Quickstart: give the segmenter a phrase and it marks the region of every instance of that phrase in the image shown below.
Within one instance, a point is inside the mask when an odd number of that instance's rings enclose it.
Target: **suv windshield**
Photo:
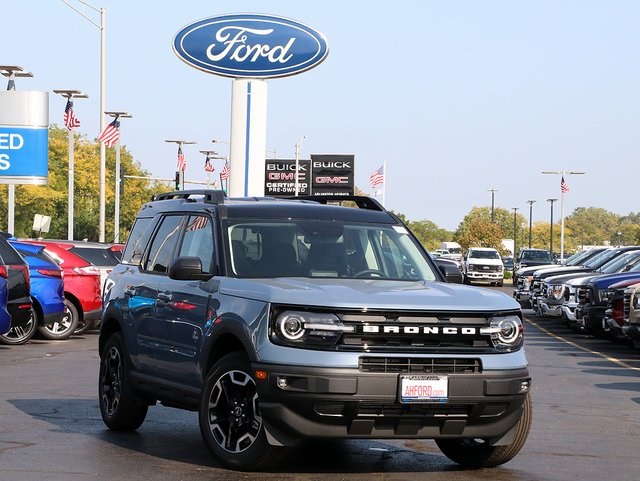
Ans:
[[[335,277],[346,278],[369,277],[406,280],[435,280],[436,276],[431,266],[421,250],[404,227],[385,225],[312,220],[244,220],[240,222],[229,222],[226,227],[230,250],[227,261],[236,277],[246,278],[301,277]]]

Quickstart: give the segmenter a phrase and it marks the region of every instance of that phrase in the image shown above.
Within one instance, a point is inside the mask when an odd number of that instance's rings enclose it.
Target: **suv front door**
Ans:
[[[157,359],[160,366],[166,367],[161,374],[164,379],[182,383],[186,381],[189,386],[200,386],[202,378],[199,372],[197,353],[202,351],[203,334],[206,328],[205,324],[212,321],[213,312],[208,313],[208,306],[212,282],[205,282],[197,280],[177,280],[163,274],[159,281],[154,323],[159,334]],[[214,234],[211,221],[206,215],[193,215],[188,217],[182,228],[180,238],[174,253],[173,260],[177,257],[196,257],[200,259],[203,273],[214,275]]]

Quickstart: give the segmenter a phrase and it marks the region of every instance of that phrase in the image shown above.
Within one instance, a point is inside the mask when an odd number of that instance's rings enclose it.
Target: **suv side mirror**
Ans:
[[[199,257],[191,256],[182,256],[173,260],[169,266],[168,272],[170,279],[181,280],[200,280],[205,281],[211,278],[212,274],[202,272],[202,263]]]
[[[456,283],[463,283],[463,277],[460,271],[455,265],[451,264],[438,264],[439,269],[445,277],[447,282]]]

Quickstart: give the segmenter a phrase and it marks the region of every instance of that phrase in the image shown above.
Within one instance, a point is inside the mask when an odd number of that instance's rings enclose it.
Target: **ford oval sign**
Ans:
[[[233,78],[270,78],[294,75],[315,67],[325,59],[328,53],[328,45],[324,35],[305,25],[293,20],[275,16],[258,14],[233,14],[213,17],[198,21],[182,28],[176,35],[173,41],[173,48],[178,57],[191,66],[210,73]]]

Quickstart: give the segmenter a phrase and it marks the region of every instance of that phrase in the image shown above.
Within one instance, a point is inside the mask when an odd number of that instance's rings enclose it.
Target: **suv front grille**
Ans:
[[[482,372],[481,363],[479,359],[460,358],[416,358],[394,357],[359,357],[359,370],[363,372],[392,373],[412,373],[445,374],[478,373]]]

